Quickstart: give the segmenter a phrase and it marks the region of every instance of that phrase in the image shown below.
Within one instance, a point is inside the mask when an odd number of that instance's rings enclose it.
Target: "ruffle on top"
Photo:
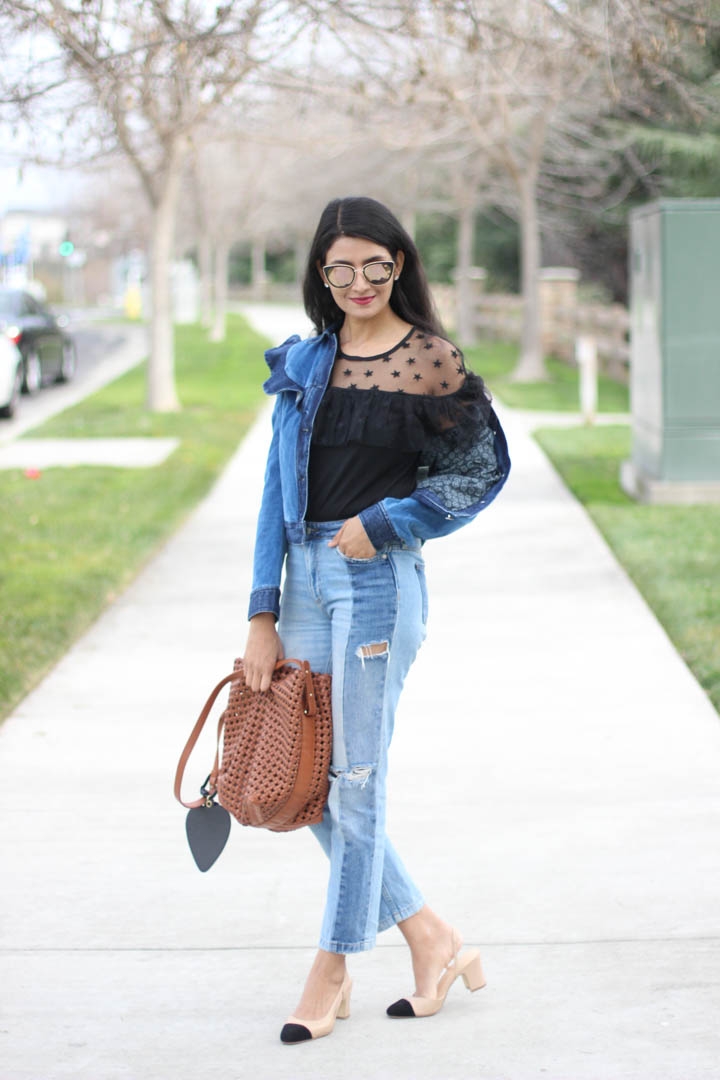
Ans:
[[[428,395],[387,391],[374,388],[364,389],[329,387],[320,403],[313,429],[312,443],[321,446],[340,446],[352,443],[415,452],[422,451],[429,437],[441,434],[457,445],[473,441],[481,429],[487,426],[492,404],[481,377],[469,371],[460,388],[451,394]]]

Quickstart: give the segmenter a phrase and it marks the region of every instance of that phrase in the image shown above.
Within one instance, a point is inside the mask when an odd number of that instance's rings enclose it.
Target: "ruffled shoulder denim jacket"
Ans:
[[[335,332],[329,331],[303,340],[297,334],[265,354],[271,373],[263,388],[266,393],[277,395],[272,420],[273,433],[267,461],[263,493],[257,527],[249,618],[263,611],[279,615],[281,575],[288,542],[303,540],[308,491],[308,466],[313,423],[331,374],[337,347]],[[413,543],[447,535],[470,521],[496,497],[508,477],[510,462],[506,439],[495,413],[488,404],[485,417],[475,425],[470,438],[454,439],[451,432],[430,437],[421,457],[416,490],[406,498],[386,498],[364,509],[359,516],[371,542],[378,551],[389,542]]]

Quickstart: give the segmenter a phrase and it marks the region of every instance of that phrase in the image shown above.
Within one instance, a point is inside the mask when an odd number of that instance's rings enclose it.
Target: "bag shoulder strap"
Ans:
[[[174,797],[184,806],[190,809],[205,805],[209,795],[189,802],[184,801],[180,795],[185,768],[220,691],[229,683],[244,678],[243,668],[239,668],[221,679],[211,692],[193,728],[180,757],[176,771],[174,785]],[[311,669],[308,661],[291,658],[285,658],[276,662],[275,671],[289,664],[296,664],[305,674],[307,712],[307,716],[316,716],[317,708]],[[220,718],[218,724],[215,760],[210,775],[213,779],[218,772],[220,739],[224,723],[224,712]]]

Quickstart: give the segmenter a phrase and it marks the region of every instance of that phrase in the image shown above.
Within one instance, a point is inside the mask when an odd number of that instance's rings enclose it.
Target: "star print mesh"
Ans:
[[[397,393],[412,393],[433,396],[447,394],[459,389],[466,374],[462,355],[453,344],[441,338],[412,329],[399,343],[384,353],[369,356],[351,356],[340,350],[332,373],[331,386],[342,389],[371,389]]]
[[[421,452],[437,436],[457,447],[486,425],[491,406],[481,378],[466,370],[461,353],[452,343],[414,328],[396,345],[383,354],[361,357],[338,352],[329,386],[320,405],[314,425],[310,457],[307,521],[345,520],[385,497],[404,498],[416,489]]]

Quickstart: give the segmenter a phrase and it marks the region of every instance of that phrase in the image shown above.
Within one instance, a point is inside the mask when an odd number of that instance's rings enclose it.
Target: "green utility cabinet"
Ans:
[[[623,465],[623,486],[634,495],[648,501],[688,502],[720,499],[720,199],[668,199],[655,202],[631,213],[631,390],[633,443],[631,461]]]

